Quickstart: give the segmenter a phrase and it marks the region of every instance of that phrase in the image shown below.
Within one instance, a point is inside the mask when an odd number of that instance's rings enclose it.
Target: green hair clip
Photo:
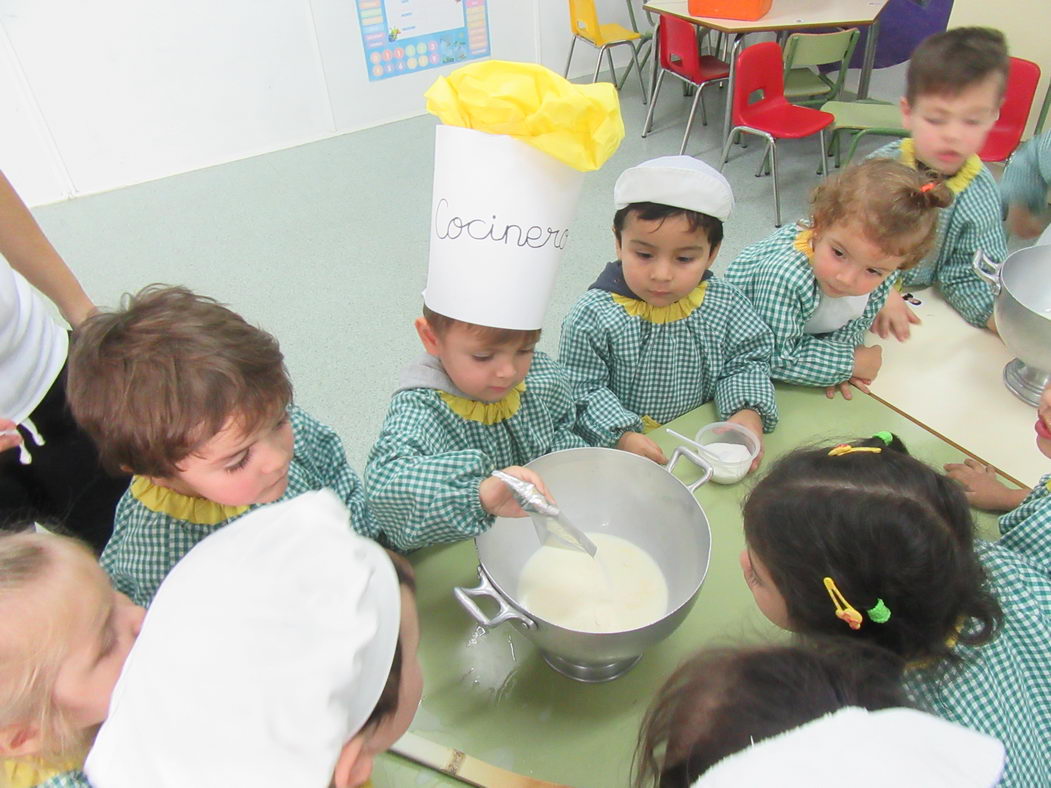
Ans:
[[[893,436],[891,432],[887,431],[881,431],[876,433],[871,437],[881,440],[887,448],[892,444],[893,440]]]
[[[885,624],[891,617],[891,611],[885,604],[882,599],[877,599],[876,604],[871,608],[866,611],[868,616],[871,621],[877,624]]]

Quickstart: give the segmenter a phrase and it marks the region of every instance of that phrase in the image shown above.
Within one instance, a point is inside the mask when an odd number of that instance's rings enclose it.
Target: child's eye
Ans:
[[[237,463],[225,468],[225,472],[232,473],[241,470],[247,465],[251,454],[251,449],[247,449]]]
[[[845,252],[841,249],[832,246],[832,251],[835,256],[841,258],[845,256]]]
[[[879,277],[882,277],[886,275],[885,272],[877,269],[873,269],[869,268],[871,269],[867,269],[869,274]]]
[[[531,355],[535,352],[535,348],[529,347],[531,348],[522,348],[517,352],[521,355]]]
[[[473,359],[478,362],[485,362],[491,360],[492,355],[484,354],[472,354]]]
[[[693,257],[679,257],[678,260],[679,263],[686,264],[692,263],[696,259]]]
[[[652,254],[648,252],[636,251],[635,254],[638,258],[646,260],[650,259],[652,256]]]

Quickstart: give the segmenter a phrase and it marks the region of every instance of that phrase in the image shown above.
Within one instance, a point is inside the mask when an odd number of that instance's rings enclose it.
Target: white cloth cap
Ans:
[[[649,160],[626,170],[617,179],[614,189],[615,208],[619,210],[633,203],[651,202],[703,213],[723,221],[728,219],[734,207],[734,198],[730,184],[720,172],[704,162],[690,156],[663,156]]]
[[[465,128],[437,126],[428,271],[424,300],[429,309],[451,318],[488,327],[529,330],[541,328],[582,185],[583,174],[547,154],[509,136],[489,134]]]
[[[94,788],[206,788],[246,784],[258,788],[329,785],[339,752],[369,718],[388,678],[400,629],[400,588],[394,568],[383,548],[351,531],[348,512],[332,492],[323,490],[255,510],[203,540],[181,560],[162,583],[115,688],[108,713],[84,768]]]
[[[899,708],[871,712],[857,707],[847,707],[774,737],[768,738],[717,763],[694,783],[694,788],[738,788],[742,786],[767,786],[811,788],[886,788],[890,786],[923,786],[927,788],[990,788],[998,783],[1004,764],[1004,747],[998,740],[918,710]]]

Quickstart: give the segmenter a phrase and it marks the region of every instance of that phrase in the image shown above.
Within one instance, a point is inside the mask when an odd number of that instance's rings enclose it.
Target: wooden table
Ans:
[[[425,681],[423,701],[411,728],[416,734],[518,773],[580,788],[628,786],[631,760],[641,717],[658,687],[684,658],[701,647],[782,638],[786,635],[769,624],[755,606],[740,573],[738,558],[743,542],[740,502],[750,486],[747,481],[729,487],[707,483],[695,492],[712,526],[712,556],[707,576],[691,613],[672,636],[649,650],[632,670],[612,683],[588,685],[575,682],[551,670],[523,634],[506,624],[484,634],[453,598],[452,587],[476,585],[477,559],[471,541],[421,551],[411,556],[416,569],[422,632],[420,655]],[[777,394],[782,422],[766,440],[767,463],[802,444],[871,435],[885,429],[899,434],[915,455],[937,467],[960,456],[956,448],[872,397],[858,396],[852,401],[826,399],[822,390],[779,385]],[[379,758],[373,782],[376,788],[391,786],[458,786],[447,776],[423,768],[388,753]],[[691,437],[702,426],[716,419],[710,403],[666,425]],[[669,454],[679,441],[662,429],[650,434]],[[996,536],[995,518],[983,515],[978,522],[988,537]],[[682,463],[681,476],[690,482],[698,473]]]
[[[759,19],[751,21],[692,16],[688,10],[688,0],[649,0],[643,4],[646,11],[675,16],[702,27],[728,34],[732,38],[723,139],[728,136],[731,126],[731,108],[737,56],[745,36],[750,33],[834,27],[867,27],[863,60],[858,91],[858,98],[867,98],[879,31],[879,15],[889,0],[773,0],[770,11]],[[654,63],[655,70],[659,61],[655,56]]]

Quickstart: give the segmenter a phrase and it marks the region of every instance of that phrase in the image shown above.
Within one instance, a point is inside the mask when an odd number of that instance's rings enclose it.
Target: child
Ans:
[[[643,433],[714,399],[720,418],[742,424],[760,439],[778,423],[769,365],[773,337],[737,288],[712,277],[710,271],[723,237],[723,223],[732,211],[733,197],[729,182],[709,165],[687,156],[667,156],[647,161],[620,174],[614,189],[615,213],[613,227],[617,256],[564,319],[560,344],[560,360],[570,373],[577,402],[576,430],[591,444],[621,448],[663,463],[667,461],[657,444]]]
[[[999,184],[1003,202],[1007,209],[1007,224],[1010,231],[1021,238],[1029,239],[1038,237],[1048,224],[1048,190],[1051,185],[1051,130],[1031,139],[1018,148],[1010,158]]]
[[[114,589],[89,549],[76,540],[44,533],[0,534],[0,784],[8,788],[27,788],[38,785],[56,788],[79,785],[83,777],[78,771],[98,725],[105,719],[113,688],[140,627],[144,611]]]
[[[825,387],[830,398],[838,390],[849,400],[851,382],[862,390],[877,376],[881,365],[881,347],[863,345],[864,337],[886,299],[899,270],[916,264],[933,242],[938,208],[948,205],[948,192],[912,170],[892,161],[875,159],[854,165],[820,183],[811,194],[809,222],[782,228],[767,239],[744,249],[728,268],[726,278],[745,293],[774,334],[772,378],[794,384]]]
[[[684,663],[664,684],[646,714],[635,753],[635,788],[651,787],[794,785],[815,787],[848,785],[886,786],[901,780],[903,785],[992,787],[1003,768],[1003,748],[997,741],[903,706],[909,705],[900,683],[902,663],[886,650],[834,637],[816,647],[770,646],[704,650]],[[864,753],[879,753],[877,758],[865,757]],[[863,775],[856,768],[863,759]]]
[[[959,484],[907,455],[899,440],[887,432],[870,439],[832,447],[799,450],[781,460],[753,490],[744,507],[745,550],[741,557],[743,572],[761,611],[775,624],[805,636],[839,635],[884,646],[907,662],[905,685],[914,702],[936,714],[999,739],[1006,746],[1007,760],[1003,786],[1045,785],[1051,777],[1051,677],[1046,659],[1051,650],[1051,543],[1046,525],[1033,518],[1018,523],[1002,523],[1003,538],[993,544],[974,539],[969,509]]]
[[[347,511],[330,491],[317,491],[255,511],[198,544],[167,576],[150,608],[139,639],[114,690],[109,714],[84,767],[94,788],[208,788],[212,786],[337,786],[358,786],[368,779],[374,757],[388,748],[407,730],[421,698],[422,678],[417,655],[419,632],[411,567],[349,529]]]
[[[1006,241],[1003,229],[1001,201],[995,180],[977,155],[998,116],[1003,97],[1009,65],[1006,43],[1001,32],[987,28],[963,27],[932,35],[917,46],[908,65],[906,95],[901,99],[902,125],[912,133],[909,139],[894,141],[875,152],[872,156],[893,158],[929,176],[943,179],[953,195],[952,204],[939,218],[937,241],[930,256],[901,278],[905,290],[937,285],[945,299],[969,324],[993,329],[993,292],[972,268],[972,258],[979,249],[996,262],[1006,257]],[[899,340],[909,337],[909,323],[919,322],[897,292],[892,292],[874,327],[882,337],[892,332]]]
[[[152,286],[126,299],[120,310],[90,317],[77,332],[70,358],[69,400],[75,417],[96,441],[104,464],[136,474],[117,508],[114,532],[100,560],[116,586],[138,604],[148,605],[164,576],[195,543],[256,506],[324,487],[332,488],[351,509],[353,528],[364,535],[376,536],[359,480],[347,462],[339,436],[291,403],[292,389],[276,340],[217,302],[182,288]]]

